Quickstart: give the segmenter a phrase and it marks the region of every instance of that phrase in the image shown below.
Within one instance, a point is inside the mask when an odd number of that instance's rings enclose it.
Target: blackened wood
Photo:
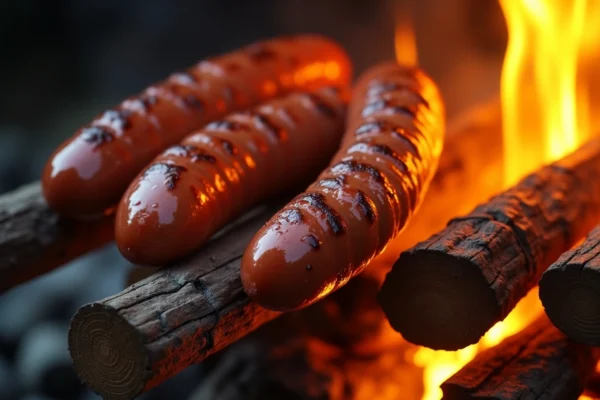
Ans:
[[[586,234],[600,219],[600,153],[600,141],[591,141],[572,154],[531,174],[515,186],[477,207],[469,215],[451,220],[446,228],[402,254],[387,277],[378,296],[379,301],[392,327],[411,342],[435,349],[456,350],[477,342],[483,334],[497,322],[505,318],[523,296],[537,284],[541,275],[548,266]]]
[[[467,365],[441,385],[445,400],[483,399],[496,400],[527,399],[561,400],[576,400],[583,391],[585,384],[594,372],[596,363],[600,354],[589,347],[572,341],[552,325],[546,317],[542,316],[521,332],[504,340],[498,345],[479,354]]]
[[[45,273],[79,256],[108,243],[113,237],[113,220],[108,218],[94,221],[80,222],[63,219],[49,209],[41,194],[40,182],[36,182],[0,196],[0,293],[28,280]]]
[[[569,337],[579,342],[594,346],[600,346],[600,226],[596,226],[581,245],[563,254],[543,275],[540,281],[540,290],[539,295],[547,314],[552,322]]]
[[[247,243],[260,227],[274,213],[275,208],[268,208],[232,226],[198,253],[131,286],[122,292],[106,299],[81,307],[72,319],[69,335],[69,346],[75,369],[81,380],[106,399],[131,399],[195,363],[222,349],[278,315],[251,303],[243,290],[239,276],[240,260]]]

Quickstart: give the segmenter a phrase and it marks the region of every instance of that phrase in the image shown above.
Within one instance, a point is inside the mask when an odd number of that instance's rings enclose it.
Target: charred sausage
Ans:
[[[419,69],[399,66],[395,64],[384,64],[366,72],[358,81],[349,111],[348,126],[339,151],[317,180],[273,217],[257,234],[250,243],[243,257],[241,269],[241,277],[245,290],[252,299],[268,309],[286,311],[307,306],[343,285],[352,277],[362,271],[369,261],[384,250],[390,241],[400,233],[419,206],[437,167],[438,159],[442,150],[444,130],[444,106],[435,83]]]
[[[296,93],[264,104],[250,111],[232,114],[220,121],[216,121],[187,137],[178,145],[168,149],[155,159],[153,163],[132,182],[118,207],[116,223],[116,242],[122,254],[135,264],[159,265],[189,254],[228,222],[262,200],[288,189],[306,184],[316,177],[335,152],[344,131],[343,126],[348,90],[324,88],[312,93]]]
[[[327,39],[316,36],[299,36],[260,42],[237,51],[198,63],[184,72],[174,74],[164,81],[151,86],[140,94],[126,100],[116,107],[101,114],[58,148],[46,164],[42,181],[43,193],[50,207],[63,215],[73,217],[88,217],[111,212],[132,179],[156,156],[168,146],[176,144],[192,131],[235,110],[240,110],[294,90],[313,90],[326,85],[344,85],[350,81],[351,69],[348,57],[338,45]]]

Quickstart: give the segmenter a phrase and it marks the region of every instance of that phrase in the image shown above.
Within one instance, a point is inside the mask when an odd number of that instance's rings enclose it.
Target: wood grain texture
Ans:
[[[467,365],[441,385],[445,400],[485,399],[494,400],[527,399],[560,400],[576,400],[582,392],[587,381],[593,375],[600,353],[592,350],[587,346],[573,342],[552,325],[546,317],[542,316],[521,332],[506,339],[498,345],[479,354]]]
[[[77,257],[108,243],[113,238],[113,221],[109,218],[87,222],[73,221],[61,218],[49,208],[42,196],[39,181],[0,196],[0,293],[64,264]]]
[[[539,295],[546,312],[552,322],[563,332],[573,340],[593,346],[600,346],[600,226],[597,226],[586,238],[582,244],[562,255],[543,275],[540,281],[540,290]]]
[[[474,209],[470,214],[451,220],[446,228],[402,254],[387,277],[378,296],[381,305],[393,328],[411,342],[436,349],[456,350],[477,342],[485,332],[497,322],[505,318],[523,296],[536,285],[546,268],[580,239],[600,220],[600,168],[600,141],[591,141],[572,154],[531,174],[513,187]]]
[[[278,315],[251,303],[243,290],[239,276],[240,261],[244,250],[251,237],[273,212],[275,208],[266,208],[236,223],[193,256],[140,281],[112,297],[81,307],[72,319],[69,335],[69,347],[76,372],[81,380],[106,399],[130,399],[155,386],[189,366],[224,348]]]

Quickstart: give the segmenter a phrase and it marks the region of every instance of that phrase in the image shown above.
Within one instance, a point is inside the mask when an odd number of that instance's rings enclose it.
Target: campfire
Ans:
[[[48,165],[42,185],[35,183],[0,197],[0,292],[50,271],[115,239],[123,255],[140,266],[132,270],[128,287],[111,297],[81,306],[69,325],[69,350],[79,379],[106,399],[134,399],[194,364],[205,363],[207,372],[192,399],[286,398],[339,400],[396,399],[538,398],[587,400],[600,397],[599,301],[600,239],[600,120],[593,111],[600,8],[589,1],[499,0],[509,32],[499,95],[444,123],[444,104],[434,81],[419,68],[419,48],[408,10],[399,10],[395,38],[396,60],[369,68],[350,88],[350,66],[343,49],[323,38],[273,39],[195,65],[104,113],[62,146]],[[124,146],[102,156],[114,163],[95,184],[59,177],[70,162],[78,163],[80,176],[101,170],[94,157],[130,133],[132,140],[141,132],[151,137],[141,150]],[[297,235],[301,244],[288,251],[284,270],[267,265]],[[189,196],[188,174],[196,174],[189,207],[173,207],[170,198]],[[68,189],[89,190],[80,205]],[[286,232],[291,239],[259,253]],[[120,170],[113,154],[129,154]],[[177,131],[178,139],[168,143],[170,131]]]

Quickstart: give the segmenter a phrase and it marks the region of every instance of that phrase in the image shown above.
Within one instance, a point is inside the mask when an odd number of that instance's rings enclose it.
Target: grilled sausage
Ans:
[[[58,148],[45,166],[42,183],[43,193],[50,207],[63,215],[73,217],[88,217],[111,212],[132,179],[156,156],[167,147],[178,143],[186,134],[230,113],[295,90],[313,90],[326,85],[342,85],[350,83],[351,66],[347,55],[337,44],[317,36],[299,36],[260,42],[237,51],[201,62],[184,72],[174,74],[164,81],[149,87],[142,93],[126,100],[116,107],[101,114]]]
[[[444,107],[438,90],[433,81],[417,68],[402,67],[395,64],[384,64],[366,72],[358,81],[349,112],[348,125],[341,147],[329,166],[307,190],[289,203],[260,230],[250,243],[243,257],[241,269],[241,277],[245,290],[251,298],[266,308],[284,311],[305,307],[345,284],[352,277],[362,271],[369,261],[384,250],[389,242],[400,233],[419,206],[437,167],[438,159],[442,150],[444,130]]]
[[[335,152],[342,136],[348,90],[324,88],[314,93],[296,93],[264,104],[251,111],[232,114],[223,120],[211,123],[201,130],[185,138],[181,144],[168,149],[154,160],[152,164],[133,181],[118,207],[116,225],[116,242],[122,254],[136,264],[159,265],[186,255],[198,247],[228,222],[262,200],[288,189],[306,184],[316,177]]]

